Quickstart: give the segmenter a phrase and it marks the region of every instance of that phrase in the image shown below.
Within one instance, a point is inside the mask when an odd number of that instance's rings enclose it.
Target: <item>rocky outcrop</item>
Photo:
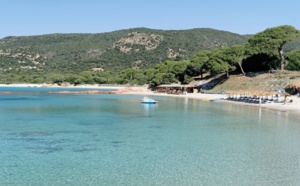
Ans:
[[[10,50],[0,50],[0,56],[5,56],[9,58],[12,58],[17,59],[17,63],[19,64],[19,68],[16,68],[16,70],[21,69],[42,69],[42,68],[45,64],[45,62],[44,62],[46,58],[41,56],[40,54],[30,53],[22,53],[20,52],[14,53]],[[4,69],[1,68],[0,70],[3,71],[7,71],[15,69],[11,67],[8,68]]]
[[[152,50],[156,49],[163,40],[163,36],[162,35],[154,34],[148,34],[144,33],[132,32],[127,35],[127,37],[121,39],[115,43],[114,43],[112,48],[119,48],[120,51],[124,53],[128,53],[128,52],[132,51],[133,47],[131,46],[135,45],[139,45],[144,46],[146,50]],[[140,51],[138,50],[133,50],[136,51]]]
[[[175,49],[169,48],[168,47],[167,56],[167,57],[171,59],[175,59],[177,57],[184,57],[184,55],[180,53],[184,53],[186,52],[186,51],[179,49],[179,51],[177,52],[173,50]]]

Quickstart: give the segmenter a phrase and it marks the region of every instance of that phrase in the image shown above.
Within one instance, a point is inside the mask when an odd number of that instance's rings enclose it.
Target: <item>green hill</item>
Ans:
[[[201,50],[212,49],[222,46],[229,46],[246,42],[250,36],[236,34],[228,32],[205,28],[185,30],[158,30],[143,28],[135,28],[133,29],[121,30],[112,32],[95,34],[54,34],[34,36],[28,36],[16,37],[12,36],[0,39],[0,72],[8,72],[16,74],[25,71],[28,73],[36,71],[47,73],[53,72],[60,73],[77,73],[86,70],[103,70],[119,70],[127,68],[131,68],[144,69],[152,67],[156,64],[169,60],[179,60],[188,59]]]

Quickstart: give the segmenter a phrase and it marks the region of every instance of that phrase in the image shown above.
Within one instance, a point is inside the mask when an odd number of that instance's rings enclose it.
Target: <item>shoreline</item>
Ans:
[[[228,97],[225,95],[217,94],[213,94],[193,93],[189,93],[186,95],[175,95],[164,93],[144,92],[126,92],[120,94],[131,95],[151,96],[168,97],[185,98],[196,99],[204,101],[218,101],[227,104],[235,104],[245,106],[250,106],[255,107],[284,112],[290,112],[300,116],[300,97],[298,96],[292,96],[289,98],[293,100],[293,103],[284,104],[282,103],[273,103],[275,102],[269,103],[259,104],[242,102],[229,100],[225,99]]]
[[[214,94],[192,93],[188,93],[185,95],[178,95],[163,93],[156,93],[147,89],[147,87],[132,87],[124,85],[125,86],[111,85],[103,85],[99,84],[95,85],[80,85],[76,86],[72,85],[64,86],[60,86],[56,84],[0,84],[0,87],[26,88],[65,88],[100,89],[98,90],[105,89],[110,89],[116,92],[114,94],[125,95],[129,95],[152,96],[159,96],[168,97],[185,98],[196,99],[204,101],[217,101],[228,104],[236,104],[246,106],[251,106],[258,107],[266,109],[279,111],[286,112],[291,112],[296,114],[300,116],[300,96],[290,96],[289,99],[293,99],[293,103],[284,104],[282,103],[266,103],[259,105],[260,104],[242,102],[229,100],[225,99],[228,97],[226,95],[218,94]]]
[[[82,85],[66,85],[68,86],[53,84],[0,84],[0,87],[20,88],[80,88],[87,89],[85,88],[96,89],[111,89],[118,90],[126,87],[126,86],[108,85],[103,85],[99,84],[93,85],[88,84]]]

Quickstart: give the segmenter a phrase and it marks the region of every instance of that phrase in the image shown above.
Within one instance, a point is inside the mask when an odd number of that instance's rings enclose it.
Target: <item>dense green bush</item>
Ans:
[[[268,29],[253,36],[243,36],[227,32],[210,29],[196,29],[176,31],[167,31],[142,28],[123,30],[100,34],[54,34],[38,36],[20,37],[8,37],[0,40],[0,83],[59,83],[68,82],[74,84],[147,84],[154,86],[161,84],[178,83],[190,83],[194,77],[206,73],[214,74],[225,73],[235,73],[276,69],[282,68],[283,61],[278,54],[278,46],[290,52],[286,53],[286,70],[300,70],[299,41],[299,36],[291,36],[300,32],[290,26],[281,26]],[[124,42],[135,37],[141,37],[140,40]],[[92,68],[101,68],[105,71],[93,71]],[[160,40],[154,48],[151,43],[155,41]],[[159,39],[151,38],[155,34]],[[147,36],[151,40],[142,40]],[[284,38],[281,33],[285,33]]]

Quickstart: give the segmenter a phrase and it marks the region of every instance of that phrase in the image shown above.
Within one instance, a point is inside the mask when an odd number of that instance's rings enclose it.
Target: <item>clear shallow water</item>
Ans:
[[[250,107],[214,102],[202,102],[198,100],[161,97],[154,97],[159,101],[159,105],[140,105],[139,100],[142,96],[110,95],[54,95],[30,93],[19,95],[0,95],[0,185],[176,185],[298,185],[300,181],[300,126],[299,117],[289,113],[273,111]],[[49,91],[49,89],[35,89],[39,92]],[[9,91],[9,89],[0,88],[0,91]]]

